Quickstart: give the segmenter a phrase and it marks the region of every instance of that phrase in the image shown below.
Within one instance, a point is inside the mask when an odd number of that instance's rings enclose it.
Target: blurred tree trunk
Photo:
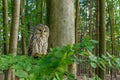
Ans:
[[[29,30],[30,31],[33,23],[32,22],[32,12],[31,12],[32,10],[29,5],[29,0],[26,0],[26,5],[25,14],[26,12],[25,16],[27,17],[26,21],[28,22],[27,24],[28,32]],[[31,14],[29,13],[30,11],[31,13]],[[29,34],[31,32],[27,33]],[[28,36],[28,37],[29,37],[30,36]]]
[[[110,30],[111,42],[111,54],[114,54],[114,42],[115,38],[114,27],[115,22],[114,19],[114,8],[113,1],[108,1],[108,6],[109,18],[110,26]]]
[[[92,12],[93,4],[93,0],[90,0],[89,13],[89,35],[92,40],[92,19],[93,21],[92,16]]]
[[[13,10],[12,15],[12,21],[10,33],[10,40],[9,49],[9,53],[12,53],[15,57],[17,54],[17,45],[18,35],[19,21],[20,5],[20,0],[13,0],[13,7],[12,12]],[[9,75],[8,75],[6,80],[15,80],[15,77],[14,72],[15,74],[14,70],[9,69],[8,72]],[[12,74],[12,75],[9,74],[13,73]]]
[[[9,47],[9,43],[8,30],[8,1],[6,0],[2,0],[3,10],[3,28],[4,26],[3,32],[4,46],[4,54],[8,54],[8,53],[9,49],[8,51]],[[5,79],[3,80],[7,80],[7,76],[9,75],[7,70],[6,72],[5,70]]]
[[[31,10],[28,4],[29,1],[27,0],[25,2],[26,6],[25,4],[25,12],[26,22],[27,22],[25,26],[27,26],[27,30],[28,32],[26,38],[26,42],[28,42],[25,44],[29,45],[27,44],[29,41],[30,33],[30,32],[32,25],[31,21],[33,20],[31,20],[32,14],[29,13],[30,9]]]
[[[21,0],[20,8],[21,10],[20,9],[21,17],[21,21],[22,31],[21,29],[22,39],[21,41],[22,45],[21,43],[22,50],[22,54],[25,55],[27,54],[26,49],[26,35],[25,26],[25,22],[24,17],[25,19],[24,13],[25,15],[24,10],[25,12],[24,7],[24,0]]]
[[[4,46],[4,54],[8,54],[9,44],[8,30],[8,1],[6,0],[2,0],[3,8],[3,25],[4,29],[3,32]]]
[[[93,15],[92,14],[93,2],[93,0],[90,0],[89,11],[89,36],[91,40],[92,38],[92,28],[93,30],[92,21],[93,20],[92,17]],[[89,73],[89,77],[92,77],[94,73],[93,74],[94,71],[92,67],[90,66],[92,65],[89,65],[89,69],[90,69]]]
[[[105,18],[105,0],[99,0],[99,6],[100,18],[99,25],[100,23],[99,30],[99,55],[100,57],[106,53],[106,43],[105,38],[106,32],[105,27],[106,29]],[[99,69],[98,74],[99,72],[98,76],[103,80],[104,80],[105,75],[105,71],[100,68]]]
[[[79,42],[78,39],[79,41],[78,37],[79,33],[78,35],[79,24],[77,23],[79,23],[79,19],[80,9],[80,5],[79,0],[76,0],[76,12],[75,16],[76,14],[75,23],[75,43],[78,43]],[[80,76],[80,64],[81,63],[77,64],[77,76]],[[81,58],[79,57],[81,56],[77,55],[78,58]]]
[[[37,0],[36,1],[36,14],[35,12],[36,16],[36,26],[39,22],[40,24],[40,15],[41,9],[40,7],[41,3],[40,5],[41,1]]]
[[[43,14],[44,2],[43,0],[41,2],[41,23],[43,24],[44,23]]]
[[[36,24],[41,24],[39,23],[44,24],[43,14],[44,10],[44,0],[38,1],[40,0],[36,0],[36,22],[37,20]]]
[[[48,9],[48,18],[46,19],[49,19],[48,22],[49,25],[48,25],[50,29],[49,45],[49,48],[59,46],[63,46],[68,44],[73,45],[75,42],[75,26],[74,11],[74,1],[72,0],[47,0],[48,2],[47,1],[48,7],[47,5]],[[69,71],[75,75],[76,75],[76,66],[74,63],[72,66],[71,64],[68,68]]]
[[[96,0],[96,39],[98,42],[96,45],[95,50],[96,56],[99,56],[99,18],[100,20],[99,15],[99,0]],[[95,72],[98,76],[98,68],[96,68]]]
[[[115,43],[113,42],[115,42],[115,38],[114,27],[115,22],[114,19],[114,9],[113,0],[111,1],[107,0],[108,6],[109,19],[110,25],[110,33],[111,41],[110,45],[111,47],[111,51],[110,51],[112,55],[116,55],[114,54],[115,52],[115,46],[114,48]],[[110,70],[111,74],[111,80],[112,80],[113,74],[112,76],[113,72],[113,69]],[[116,76],[115,73],[114,75]],[[115,71],[115,70],[114,69],[114,71]]]
[[[80,12],[79,0],[76,0],[76,12],[75,16],[76,14],[75,23],[75,43],[78,43],[78,32],[79,24],[78,26],[79,20],[79,10]]]
[[[9,49],[9,53],[11,53],[16,56],[17,54],[17,46],[18,34],[19,24],[19,20],[20,6],[20,0],[13,0],[13,10],[12,15],[13,13],[12,18],[12,23],[10,33],[10,42]]]

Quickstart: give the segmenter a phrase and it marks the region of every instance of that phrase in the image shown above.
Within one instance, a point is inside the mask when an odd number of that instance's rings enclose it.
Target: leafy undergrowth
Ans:
[[[20,77],[21,79],[24,78],[22,79],[35,80],[62,80],[63,77],[67,77],[72,80],[74,80],[75,79],[73,75],[67,72],[66,69],[67,65],[72,64],[74,59],[74,51],[71,46],[67,45],[69,46],[65,46],[61,48],[57,48],[51,49],[51,50],[47,55],[43,56],[39,56],[38,58],[34,58],[27,56],[22,56],[18,55],[18,56],[9,55],[5,56],[7,55],[1,55],[0,58],[0,70],[6,70],[10,68],[15,69],[16,71],[16,76]]]
[[[120,58],[117,57],[109,54],[110,53],[105,53],[107,54],[100,57],[98,57],[91,53],[93,48],[94,48],[94,44],[98,42],[97,41],[85,39],[82,43],[75,44],[72,46],[69,45],[61,47],[57,47],[50,50],[50,51],[47,55],[43,56],[39,56],[38,58],[34,58],[27,56],[23,56],[17,55],[19,56],[7,55],[1,55],[0,58],[0,70],[9,70],[7,69],[11,68],[16,70],[16,76],[17,76],[22,80],[62,80],[66,77],[69,80],[75,80],[75,77],[70,73],[66,71],[67,65],[69,65],[73,63],[74,61],[77,65],[77,63],[86,63],[90,64],[93,68],[96,68],[98,66],[102,69],[104,70],[109,67],[110,68],[120,68]],[[82,59],[78,59],[77,57],[78,55],[88,58],[87,60]],[[99,80],[101,79],[96,79],[96,77],[93,77],[95,78],[90,80]]]

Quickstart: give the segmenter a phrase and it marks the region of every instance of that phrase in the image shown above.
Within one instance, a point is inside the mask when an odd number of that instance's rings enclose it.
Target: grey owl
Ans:
[[[38,24],[40,25],[35,26],[33,30],[33,32],[30,39],[28,49],[28,55],[30,56],[37,57],[39,54],[44,55],[47,53],[48,44],[49,30],[48,26],[42,24]]]

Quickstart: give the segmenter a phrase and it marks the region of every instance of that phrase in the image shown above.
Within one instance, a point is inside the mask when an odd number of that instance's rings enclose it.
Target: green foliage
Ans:
[[[68,73],[66,70],[66,66],[73,63],[73,57],[72,57],[74,53],[74,51],[70,45],[67,46],[65,46],[61,48],[57,48],[51,49],[51,52],[47,54],[49,55],[43,56],[38,57],[40,58],[35,59],[31,57],[23,56],[18,56],[14,57],[13,55],[4,56],[0,56],[0,70],[7,70],[9,68],[15,69],[16,71],[16,76],[19,76],[17,77],[33,80],[41,80],[39,79],[46,80],[62,80],[63,78],[63,76],[65,76],[73,79],[74,78],[72,74],[69,73],[70,74],[69,75],[65,73]]]
[[[98,66],[104,70],[106,67],[113,68],[120,68],[120,58],[119,58],[115,56],[111,55],[108,52],[107,54],[102,56],[103,57],[98,57],[91,53],[92,50],[95,43],[97,43],[97,42],[93,40],[89,40],[88,38],[85,38],[82,43],[75,44],[72,46],[69,45],[61,47],[52,48],[50,52],[47,55],[43,56],[39,56],[38,58],[34,58],[26,56],[23,56],[3,55],[0,56],[0,70],[6,70],[10,68],[15,69],[16,71],[16,76],[17,76],[22,80],[26,79],[27,80],[63,80],[63,78],[68,78],[70,80],[75,80],[75,77],[70,73],[66,71],[66,67],[74,62],[76,62],[76,65],[78,62],[82,63],[86,63],[90,64],[93,68],[96,68]],[[87,60],[82,59],[78,59],[75,54],[88,58]],[[92,80],[100,80],[96,75],[93,79],[89,79]]]

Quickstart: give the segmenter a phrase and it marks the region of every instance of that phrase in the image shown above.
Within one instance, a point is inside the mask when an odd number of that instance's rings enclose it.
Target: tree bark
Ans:
[[[25,12],[26,21],[27,23],[26,24],[28,33],[27,34],[27,40],[26,38],[27,42],[26,40],[27,43],[29,42],[30,32],[32,25],[31,20],[32,22],[31,17],[32,19],[32,14],[31,14],[28,12],[32,10],[30,9],[29,4],[29,0],[26,0],[25,5],[26,3]],[[28,45],[29,44],[27,44],[27,45]]]
[[[93,0],[90,0],[89,13],[89,35],[92,40],[92,12],[93,4]]]
[[[12,15],[12,21],[10,33],[10,40],[9,49],[9,53],[13,54],[15,57],[17,54],[17,45],[18,35],[19,21],[20,5],[20,0],[13,0],[13,7],[12,12],[13,10]],[[15,71],[10,69],[8,71],[8,76],[7,80],[15,80]],[[9,74],[13,73],[12,74],[12,75]]]
[[[4,54],[8,54],[9,48],[9,43],[8,30],[8,1],[6,0],[2,0],[3,10],[3,25],[4,29],[3,32],[4,46]],[[4,80],[8,80],[9,74],[7,70],[5,72],[5,76]]]
[[[25,15],[24,10],[24,0],[21,0],[20,8],[21,6],[20,10],[21,9],[20,11],[21,15],[21,19],[22,31],[21,29],[22,39],[21,41],[22,45],[21,43],[22,50],[22,54],[25,55],[27,54],[26,47],[26,37],[25,32],[26,34],[25,29],[25,24],[24,17],[25,19],[24,13]]]
[[[76,14],[75,23],[75,43],[78,43],[79,41],[78,37],[79,33],[78,34],[79,24],[78,26],[79,21],[79,17],[80,9],[80,5],[79,0],[76,0],[76,12],[75,16]],[[80,64],[81,63],[77,64],[77,72],[76,72],[78,77],[79,75],[80,77]],[[79,57],[81,56],[77,55],[78,58],[81,58]]]
[[[43,11],[44,5],[44,1],[42,0],[41,3],[41,17],[40,15],[41,19],[41,23],[43,24],[44,23],[43,14],[44,9]]]
[[[106,29],[105,20],[105,0],[99,0],[99,8],[100,12],[99,10],[100,14],[100,20],[99,25],[100,23],[99,30],[99,55],[100,57],[106,53],[106,45],[105,36],[106,32],[105,27]],[[105,75],[105,71],[100,68],[99,67],[99,72],[98,76],[103,80],[104,80]]]
[[[3,24],[4,30],[3,31],[4,45],[4,54],[8,54],[9,44],[8,30],[8,1],[6,0],[2,0],[3,8]]]
[[[110,44],[111,48],[110,52],[112,55],[116,55],[114,54],[115,52],[115,46],[114,48],[115,43],[113,42],[115,42],[115,38],[114,27],[115,22],[114,19],[114,8],[113,1],[109,1],[107,0],[108,6],[109,19],[110,25],[110,31],[111,43]],[[110,70],[111,76],[111,80],[113,79],[113,72],[114,70],[114,74],[115,72],[115,70],[113,69]],[[115,74],[114,75],[117,76]]]
[[[12,18],[12,22],[10,34],[10,42],[9,49],[9,53],[11,53],[16,56],[17,54],[17,48],[18,34],[19,24],[19,20],[20,6],[20,0],[13,0],[13,10],[12,15],[13,13]]]
[[[108,8],[109,16],[110,28],[111,41],[111,54],[114,54],[114,44],[115,36],[114,33],[115,35],[114,30],[114,23],[115,25],[114,16],[114,8],[113,1],[108,1]]]
[[[79,24],[78,26],[79,20],[79,10],[80,12],[79,0],[76,0],[76,12],[75,25],[75,43],[78,43],[78,32]]]
[[[96,39],[98,42],[96,45],[95,50],[96,56],[99,56],[99,18],[100,20],[99,13],[99,0],[96,0]],[[98,68],[97,69],[96,67],[95,72],[98,76]]]
[[[49,49],[50,48],[58,46],[63,46],[68,44],[73,45],[75,42],[75,26],[74,11],[74,1],[72,0],[47,0],[48,1],[47,3],[48,7],[47,5],[48,11],[48,20],[49,18],[48,23],[50,25],[48,25],[50,29],[49,45]],[[69,71],[75,75],[76,75],[76,66],[74,63],[73,65],[69,66]]]

